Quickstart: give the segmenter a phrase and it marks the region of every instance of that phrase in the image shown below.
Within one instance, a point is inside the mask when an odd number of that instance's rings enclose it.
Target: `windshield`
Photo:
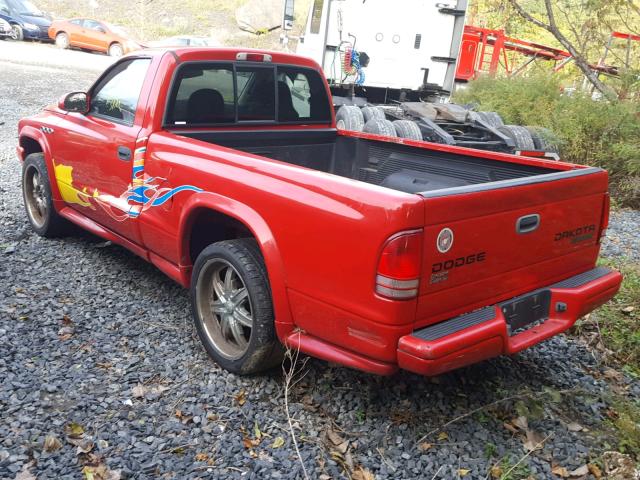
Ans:
[[[16,3],[20,12],[20,14],[32,16],[43,16],[43,12],[38,8],[34,4],[27,0],[17,0]]]

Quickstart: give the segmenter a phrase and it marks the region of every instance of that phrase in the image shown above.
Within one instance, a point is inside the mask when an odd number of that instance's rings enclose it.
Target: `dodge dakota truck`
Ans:
[[[223,368],[239,374],[251,374],[278,364],[286,346],[328,361],[384,376],[403,369],[425,375],[435,375],[496,356],[518,352],[568,329],[581,316],[603,304],[617,292],[622,278],[618,272],[596,265],[601,240],[607,226],[609,205],[607,172],[597,168],[336,129],[329,89],[319,66],[309,59],[287,53],[225,48],[180,48],[165,50],[146,50],[125,56],[103,73],[87,92],[71,92],[43,112],[20,121],[18,153],[23,165],[22,183],[26,213],[35,232],[45,237],[63,235],[71,223],[135,252],[190,291],[193,321],[207,353]]]

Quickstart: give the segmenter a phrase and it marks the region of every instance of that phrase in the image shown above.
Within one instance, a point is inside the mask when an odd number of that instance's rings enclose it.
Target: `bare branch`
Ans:
[[[548,24],[534,17],[521,6],[517,0],[509,0],[519,14],[525,19],[539,27],[543,28],[553,34],[556,39],[569,53],[573,58],[577,67],[579,68],[590,83],[606,98],[613,101],[616,97],[615,93],[602,82],[584,57],[559,29],[556,22],[551,0],[545,0],[545,7],[548,19]]]

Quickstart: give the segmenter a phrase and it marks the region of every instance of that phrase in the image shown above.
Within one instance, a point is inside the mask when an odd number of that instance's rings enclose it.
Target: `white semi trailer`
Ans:
[[[508,152],[555,152],[549,133],[537,128],[503,124],[502,119],[494,112],[479,112],[448,102],[455,87],[455,74],[464,28],[467,0],[451,0],[447,2],[432,0],[312,0],[303,33],[298,40],[296,53],[312,58],[322,65],[332,90],[339,128],[484,149]],[[292,18],[293,0],[285,0],[285,19]]]

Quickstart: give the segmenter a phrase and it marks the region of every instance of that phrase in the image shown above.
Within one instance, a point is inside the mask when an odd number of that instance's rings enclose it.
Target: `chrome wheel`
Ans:
[[[213,346],[226,358],[233,360],[242,357],[248,349],[253,323],[253,310],[248,290],[241,276],[232,264],[222,258],[215,258],[209,260],[203,267],[196,286],[196,299],[197,313],[201,320],[206,336]]]
[[[43,180],[39,171],[33,166],[29,166],[25,172],[24,181],[24,194],[28,213],[30,218],[34,225],[40,228],[45,224],[48,213],[47,198]]]

